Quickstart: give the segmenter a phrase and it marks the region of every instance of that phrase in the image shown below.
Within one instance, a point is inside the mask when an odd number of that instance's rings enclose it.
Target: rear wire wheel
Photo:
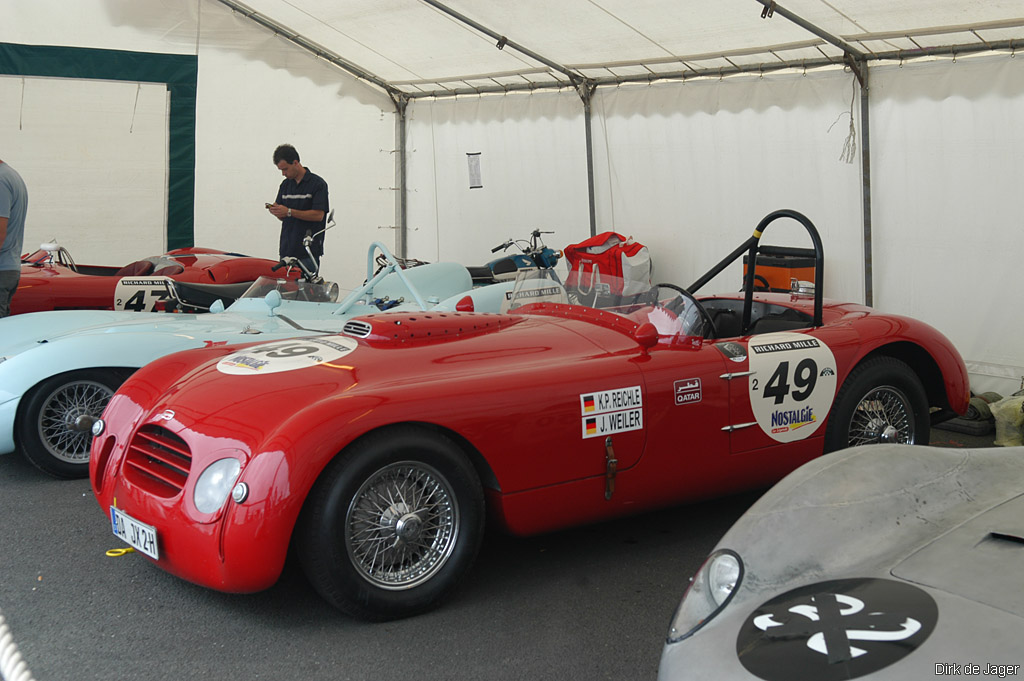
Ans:
[[[930,422],[927,396],[919,378],[907,364],[895,358],[882,356],[865,361],[851,372],[836,395],[835,407],[830,415],[825,437],[825,452],[859,445],[888,443],[928,445],[930,437]]]
[[[412,615],[433,608],[462,580],[474,561],[482,539],[484,524],[483,490],[475,471],[459,448],[449,438],[417,427],[401,426],[367,436],[342,453],[325,470],[309,495],[296,532],[300,562],[315,589],[334,606],[359,619],[386,620]]]

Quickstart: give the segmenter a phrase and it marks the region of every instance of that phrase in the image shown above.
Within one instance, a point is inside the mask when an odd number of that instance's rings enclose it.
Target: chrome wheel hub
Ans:
[[[409,589],[430,579],[444,566],[454,550],[459,532],[459,514],[455,495],[442,475],[430,466],[419,462],[405,462],[391,465],[379,470],[366,480],[353,497],[346,516],[345,538],[348,554],[357,571],[364,579],[381,588],[392,590]]]
[[[885,443],[913,444],[916,438],[913,409],[909,400],[900,389],[890,386],[882,386],[872,390],[864,397],[854,410],[849,429],[849,446]]]
[[[93,381],[76,381],[60,387],[51,394],[42,405],[37,426],[40,439],[48,452],[57,459],[70,463],[82,463],[88,461],[91,444],[91,424],[100,415],[113,394],[112,390],[104,384]]]

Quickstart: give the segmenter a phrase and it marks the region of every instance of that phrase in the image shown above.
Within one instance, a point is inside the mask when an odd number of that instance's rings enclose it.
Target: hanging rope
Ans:
[[[1,611],[0,614],[0,678],[4,681],[35,681],[18,651]]]
[[[840,121],[842,117],[848,115],[850,118],[849,130],[840,155],[839,160],[851,165],[856,157],[856,131],[854,113],[857,89],[857,81],[855,77],[852,81],[852,89],[850,107],[850,111],[841,113],[828,129],[828,133]]]

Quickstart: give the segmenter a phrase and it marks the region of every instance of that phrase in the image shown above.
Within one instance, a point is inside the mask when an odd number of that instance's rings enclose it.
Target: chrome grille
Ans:
[[[147,424],[137,431],[130,444],[126,455],[123,473],[127,480],[156,496],[167,498],[176,496],[183,488],[188,477],[192,460],[190,448],[181,438],[162,427],[154,424]]]
[[[349,335],[361,338],[365,338],[369,336],[372,331],[372,326],[367,322],[359,320],[350,320],[343,326],[343,332]]]

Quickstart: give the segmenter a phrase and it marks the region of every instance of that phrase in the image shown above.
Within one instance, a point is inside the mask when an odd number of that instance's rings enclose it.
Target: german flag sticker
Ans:
[[[585,428],[587,436],[596,435],[597,431],[597,427],[596,418],[589,418],[585,420]]]
[[[593,395],[586,395],[582,396],[582,400],[583,412],[588,413],[595,411],[595,401]]]

